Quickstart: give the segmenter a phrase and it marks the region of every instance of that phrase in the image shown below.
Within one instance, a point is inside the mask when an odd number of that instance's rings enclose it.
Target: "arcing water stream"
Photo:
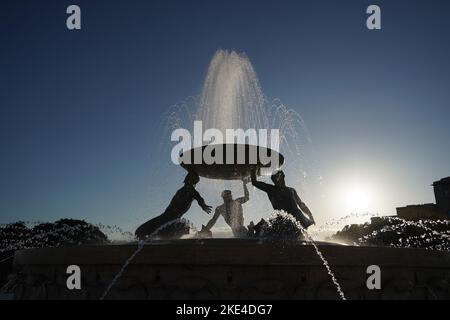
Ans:
[[[125,262],[119,271],[108,286],[104,293],[101,296],[100,300],[104,300],[104,299],[108,294],[112,288],[120,278],[128,266],[134,259],[142,250],[146,244],[150,244],[154,237],[154,236],[158,235],[161,231],[170,226],[176,224],[180,222],[184,224],[191,224],[187,220],[183,219],[177,219],[168,222],[161,226],[150,235],[148,236],[146,240],[142,240],[138,241],[137,249],[133,253]],[[192,224],[190,228],[193,228]]]

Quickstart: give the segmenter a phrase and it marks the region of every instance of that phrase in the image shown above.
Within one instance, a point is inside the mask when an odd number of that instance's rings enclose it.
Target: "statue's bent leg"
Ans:
[[[165,213],[162,214],[146,222],[137,228],[136,232],[135,233],[136,237],[140,240],[144,240],[147,237],[151,235],[159,228],[170,221],[175,219],[178,217]]]

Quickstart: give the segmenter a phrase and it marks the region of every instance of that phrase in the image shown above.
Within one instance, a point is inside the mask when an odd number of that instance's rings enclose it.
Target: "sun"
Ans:
[[[346,193],[346,201],[349,208],[352,212],[361,212],[367,210],[369,206],[370,199],[370,195],[368,191],[368,190],[361,186],[353,186],[347,190]]]

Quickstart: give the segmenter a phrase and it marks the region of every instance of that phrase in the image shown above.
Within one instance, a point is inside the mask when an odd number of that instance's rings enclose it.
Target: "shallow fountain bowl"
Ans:
[[[188,150],[180,155],[180,164],[185,170],[196,172],[199,176],[212,179],[227,180],[241,180],[250,177],[252,171],[255,170],[257,175],[268,174],[280,168],[284,162],[284,156],[276,151],[272,149],[260,146],[245,144],[216,144],[214,145],[208,145]],[[204,156],[207,147],[206,153],[217,159],[223,158],[219,163],[214,163],[210,164]],[[265,155],[273,161],[265,162],[261,155]],[[216,157],[216,153],[220,156],[220,149],[223,150],[222,157]],[[201,155],[196,157],[201,161],[195,161],[195,155]],[[241,156],[238,162],[238,154]]]

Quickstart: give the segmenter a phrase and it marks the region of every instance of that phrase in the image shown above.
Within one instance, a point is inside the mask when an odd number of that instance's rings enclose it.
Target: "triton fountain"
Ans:
[[[15,269],[14,295],[16,299],[249,299],[389,299],[395,298],[424,299],[449,298],[450,287],[449,282],[450,256],[448,252],[380,247],[363,247],[339,245],[334,243],[316,242],[300,225],[307,241],[266,241],[262,239],[210,239],[148,240],[124,245],[80,246],[23,250],[17,252],[14,259]],[[201,121],[205,129],[215,129],[223,133],[228,129],[279,129],[280,149],[244,142],[216,142],[213,150],[206,145],[193,146],[180,154],[180,165],[188,171],[196,171],[200,176],[205,177],[212,195],[217,196],[228,182],[245,178],[255,169],[261,174],[268,173],[283,165],[286,171],[296,172],[292,165],[302,163],[309,138],[302,119],[297,113],[279,104],[267,103],[253,67],[246,55],[220,50],[214,56],[209,67],[203,90],[193,109],[180,105],[168,113],[167,128],[172,131],[178,128],[192,129],[195,121]],[[71,265],[79,265],[82,271],[82,290],[67,290],[67,268]],[[378,265],[383,273],[382,290],[370,290],[366,285],[368,267]],[[200,163],[195,158],[196,152],[202,155]],[[216,162],[204,158],[205,153]],[[261,201],[254,201],[257,209]],[[275,161],[265,161],[267,157]]]

